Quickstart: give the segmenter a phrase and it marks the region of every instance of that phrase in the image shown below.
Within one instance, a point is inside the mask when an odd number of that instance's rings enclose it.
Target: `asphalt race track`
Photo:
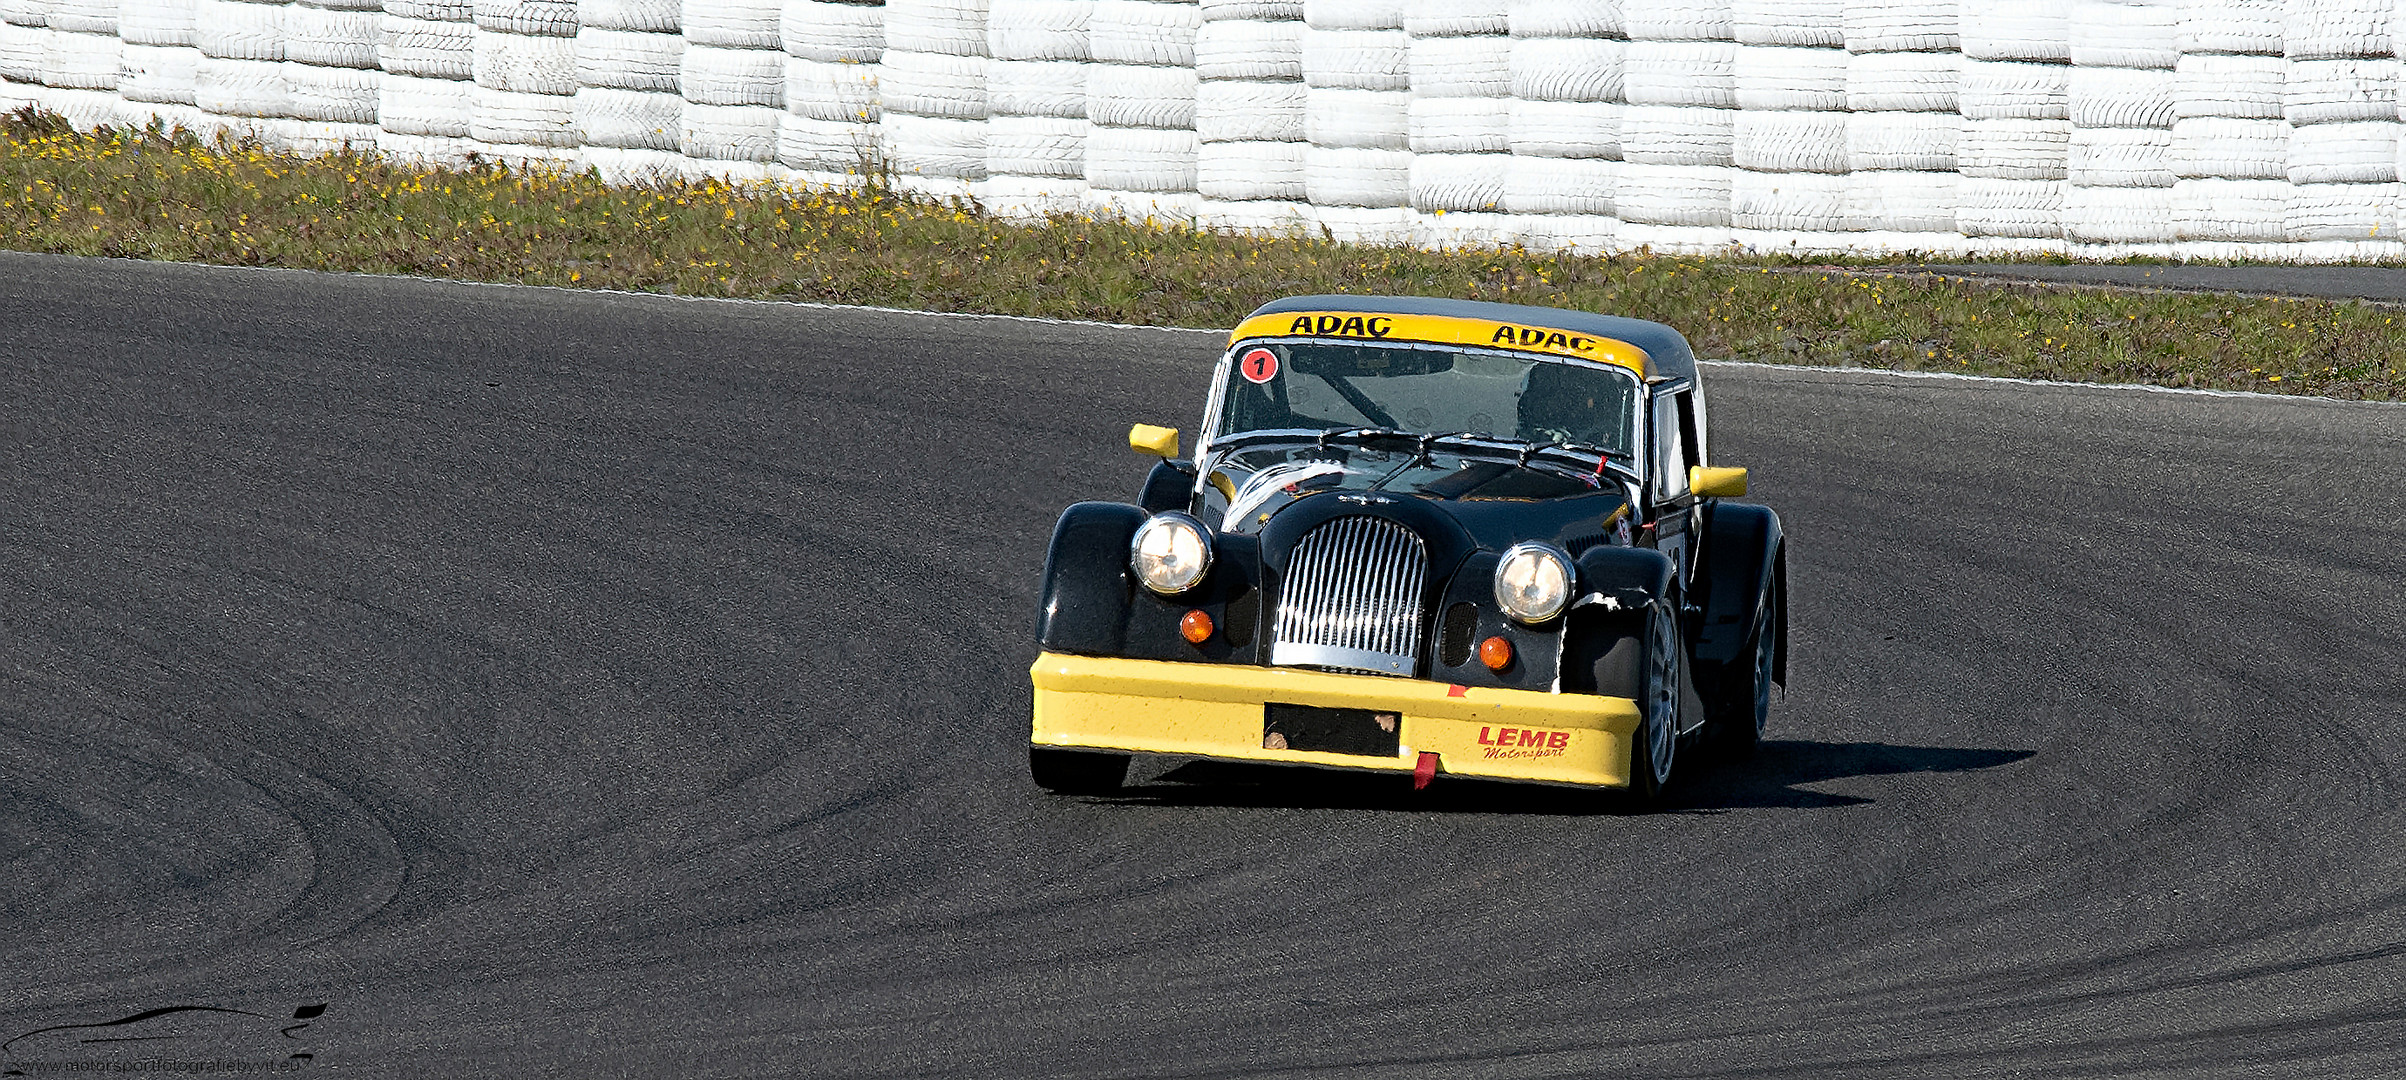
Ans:
[[[1131,497],[1144,467],[1122,444],[1130,421],[1195,424],[1213,335],[0,254],[0,1036],[9,1064],[289,1059],[348,1076],[966,1077],[2371,1077],[2406,1071],[2406,509],[2406,407],[1727,366],[1709,369],[1716,459],[1744,466],[1790,524],[1796,677],[1759,760],[1690,772],[1673,811],[1632,817],[1463,783],[1411,793],[1306,775],[1154,767],[1126,799],[1049,798],[1023,775],[1033,598],[1051,520],[1072,500]]]

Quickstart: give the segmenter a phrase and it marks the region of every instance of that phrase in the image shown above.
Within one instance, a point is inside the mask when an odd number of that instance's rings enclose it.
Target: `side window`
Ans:
[[[1652,441],[1652,469],[1654,477],[1654,494],[1657,499],[1674,499],[1688,492],[1687,466],[1692,453],[1688,450],[1686,392],[1656,395],[1649,428]]]

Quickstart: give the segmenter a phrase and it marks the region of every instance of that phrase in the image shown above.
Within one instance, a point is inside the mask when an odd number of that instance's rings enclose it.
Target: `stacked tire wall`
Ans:
[[[507,160],[595,168],[610,180],[703,176],[827,184],[881,171],[914,191],[975,198],[1014,217],[1078,211],[1421,246],[1512,242],[1590,250],[2132,254],[2306,260],[2402,258],[2400,0],[1795,0],[327,0],[0,0],[0,109],[39,105],[83,126],[158,121],[316,154],[347,145],[417,161]]]

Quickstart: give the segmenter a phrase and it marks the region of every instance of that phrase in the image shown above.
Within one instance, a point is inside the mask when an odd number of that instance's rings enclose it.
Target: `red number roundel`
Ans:
[[[1265,348],[1256,348],[1242,355],[1238,364],[1241,374],[1249,381],[1256,384],[1266,383],[1276,376],[1279,368],[1279,361],[1275,354]]]

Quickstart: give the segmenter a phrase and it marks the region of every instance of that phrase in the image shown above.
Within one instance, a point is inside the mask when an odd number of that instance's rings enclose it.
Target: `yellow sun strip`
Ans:
[[[1646,375],[1646,352],[1620,340],[1574,333],[1554,328],[1448,316],[1379,314],[1353,312],[1290,312],[1250,317],[1231,334],[1231,344],[1252,337],[1309,337],[1375,341],[1401,341],[1480,346],[1548,354],[1620,366]]]

